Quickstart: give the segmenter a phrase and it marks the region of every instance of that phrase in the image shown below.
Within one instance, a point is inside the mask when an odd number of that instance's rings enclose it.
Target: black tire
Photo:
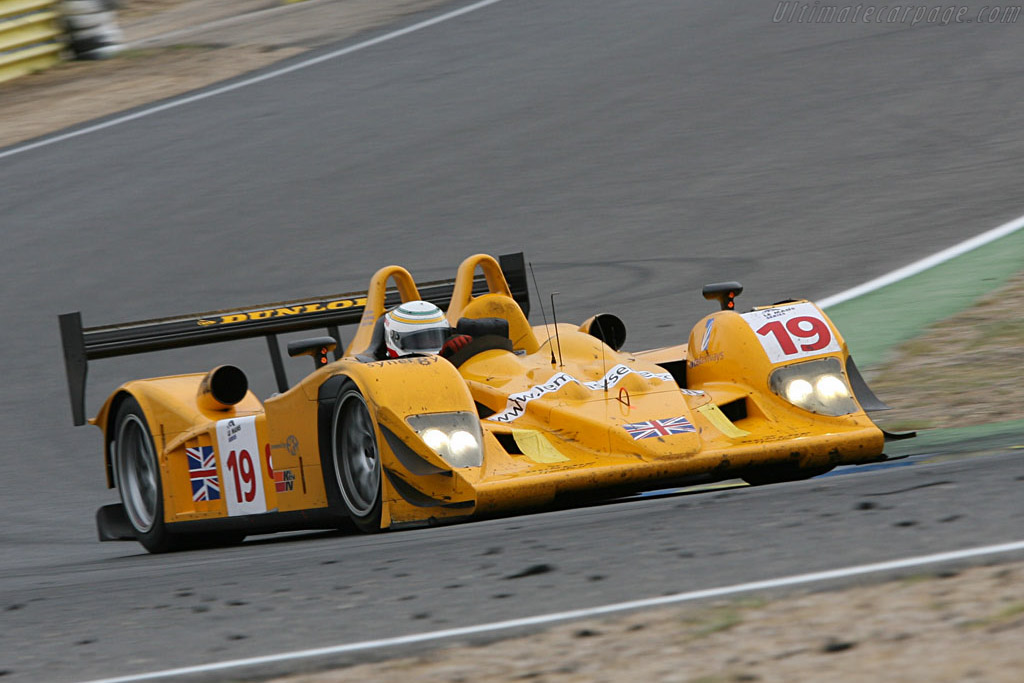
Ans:
[[[361,532],[372,533],[381,531],[382,495],[382,467],[376,426],[362,393],[351,380],[346,379],[341,383],[332,413],[330,463],[334,481],[326,484],[335,486],[352,522]]]
[[[164,512],[162,484],[158,456],[147,420],[138,402],[131,396],[121,402],[114,419],[111,446],[117,487],[127,516],[134,530],[137,539],[150,553],[161,553],[182,549],[182,538],[169,532],[163,520]]]
[[[163,519],[164,513],[162,484],[158,458],[151,432],[141,407],[134,398],[129,397],[122,401],[116,414],[113,433],[112,452],[117,485],[125,512],[133,528],[137,540],[151,553],[162,553],[182,550],[219,547],[240,544],[245,538],[247,533],[239,531],[210,532],[185,536],[169,532]]]
[[[787,465],[745,472],[741,479],[753,486],[758,486],[793,481],[806,480],[826,473],[832,470],[833,466],[805,469]]]

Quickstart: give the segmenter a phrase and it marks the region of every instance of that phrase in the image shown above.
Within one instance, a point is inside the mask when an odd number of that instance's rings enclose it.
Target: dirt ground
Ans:
[[[126,37],[122,55],[105,61],[68,61],[52,69],[0,84],[0,148],[70,126],[193,90],[266,66],[283,59],[393,21],[409,14],[441,4],[446,0],[310,0],[288,3],[277,0],[121,0],[119,23]]]
[[[396,658],[335,671],[284,678],[277,683],[324,683],[371,680],[381,683],[406,683],[419,680],[461,682],[478,681],[536,681],[550,683],[641,681],[693,683],[826,681],[949,682],[973,681],[1017,683],[1024,666],[1024,562],[999,566],[971,568],[957,575],[923,576],[840,591],[810,593],[769,601],[756,595],[725,602],[638,613],[616,618],[568,623],[529,637],[509,639],[484,646],[460,645],[437,650],[422,656]]]
[[[405,683],[411,680],[465,681],[478,680],[596,681],[641,680],[706,682],[745,681],[1019,681],[1024,666],[1024,561],[835,591],[809,592],[770,600],[757,596],[560,625],[531,636],[501,640],[484,646],[451,644],[423,656],[399,657],[325,673],[287,678],[288,683],[371,680]],[[440,0],[309,0],[292,4],[267,0],[122,0],[120,18],[127,45],[120,57],[100,62],[73,62],[0,86],[0,148],[232,77],[444,2]],[[1024,418],[1024,387],[1018,370],[1024,360],[1024,271],[1004,289],[968,312],[950,319],[905,346],[872,380],[875,391],[898,409],[886,419],[928,427],[975,424],[985,421]]]

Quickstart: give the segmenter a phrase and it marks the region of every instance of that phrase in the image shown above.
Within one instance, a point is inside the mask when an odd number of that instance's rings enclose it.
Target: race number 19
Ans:
[[[233,477],[237,503],[251,502],[255,499],[256,485],[256,475],[252,457],[247,450],[236,451],[232,450],[227,460],[227,466]]]
[[[805,316],[791,318],[784,324],[780,321],[773,321],[766,324],[756,331],[761,335],[773,334],[780,347],[786,355],[792,355],[801,351],[814,351],[819,350],[828,345],[832,338],[828,326],[821,319]],[[799,344],[799,351],[793,338],[800,340],[814,338],[812,342]]]
[[[219,458],[222,473],[224,499],[227,505],[229,516],[266,513],[267,505],[264,489],[264,479],[263,464],[260,453],[254,417],[232,418],[218,421],[216,426]]]
[[[839,345],[825,319],[817,307],[809,303],[801,303],[790,306],[765,309],[743,314],[744,318],[757,335],[765,352],[773,363],[839,351]]]

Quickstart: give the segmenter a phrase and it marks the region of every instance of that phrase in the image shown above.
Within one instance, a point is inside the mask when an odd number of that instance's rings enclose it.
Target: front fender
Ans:
[[[378,407],[385,406],[400,417],[426,413],[460,411],[475,411],[474,401],[464,379],[453,365],[438,355],[426,355],[384,360],[370,363],[351,364],[346,369],[346,373],[359,387],[367,399]]]
[[[422,516],[422,512],[411,512],[412,508],[432,507],[431,516],[441,517],[465,513],[459,509],[447,509],[454,502],[473,498],[472,491],[442,458],[422,442],[405,419],[410,416],[430,413],[467,412],[476,415],[476,407],[467,385],[455,367],[439,356],[415,356],[368,363],[343,361],[322,371],[335,373],[316,385],[319,405],[319,427],[322,464],[326,472],[330,467],[330,426],[339,389],[346,380],[353,382],[364,396],[378,426],[378,442],[386,475],[383,481],[383,504],[382,526],[387,527],[395,520]]]

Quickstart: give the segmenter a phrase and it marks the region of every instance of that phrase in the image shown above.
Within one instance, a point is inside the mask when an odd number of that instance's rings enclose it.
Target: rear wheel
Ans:
[[[332,422],[332,461],[336,485],[350,517],[357,528],[365,532],[375,532],[380,530],[382,505],[381,488],[382,468],[375,425],[366,402],[360,391],[351,380],[346,380],[341,386],[334,408]]]
[[[125,511],[139,541],[149,552],[160,553],[179,549],[182,545],[179,537],[167,531],[163,518],[164,512],[162,485],[158,458],[149,427],[141,407],[134,398],[129,397],[122,401],[115,418],[114,440],[112,445],[117,485]]]
[[[168,531],[164,522],[163,490],[158,458],[150,430],[143,411],[135,399],[129,397],[120,404],[115,421],[114,440],[112,446],[117,484],[124,509],[139,542],[151,553],[161,553],[187,549],[210,548],[241,543],[247,534],[241,531],[210,532],[185,536]]]

